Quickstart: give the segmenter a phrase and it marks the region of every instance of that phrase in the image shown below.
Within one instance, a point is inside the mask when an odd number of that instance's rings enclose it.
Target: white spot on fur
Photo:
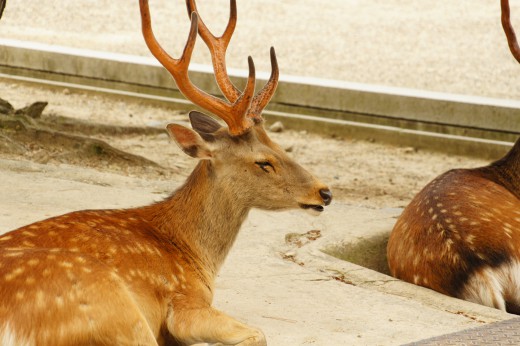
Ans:
[[[458,232],[454,232],[454,238],[459,241],[461,240],[461,236]]]
[[[20,267],[15,269],[10,273],[9,273],[4,276],[5,280],[6,281],[10,281],[12,280],[24,272],[26,270],[22,267]]]
[[[45,268],[42,272],[43,276],[46,277],[50,276],[51,272],[51,269],[49,268]]]
[[[5,346],[29,346],[35,344],[33,343],[28,341],[17,337],[15,332],[11,327],[9,322],[7,322],[3,327],[3,329],[0,329],[0,345]],[[1,325],[0,328],[2,328]]]
[[[39,259],[31,259],[26,262],[29,266],[35,266],[39,263]]]
[[[64,306],[64,298],[60,296],[57,296],[55,299],[55,300],[57,307],[61,307],[60,308]]]
[[[73,264],[72,263],[67,261],[64,261],[59,264],[61,267],[68,268],[72,268],[73,266]]]
[[[9,251],[7,252],[2,256],[7,257],[19,257],[23,255],[23,253],[18,251]]]
[[[36,306],[41,309],[45,308],[46,306],[45,297],[45,293],[41,290],[37,290],[36,295]]]
[[[475,236],[471,234],[469,235],[465,238],[465,241],[469,244],[473,244],[473,242],[475,238]]]
[[[416,256],[413,261],[413,265],[415,269],[418,265],[420,260],[420,257],[418,256]]]
[[[457,264],[459,262],[460,258],[459,254],[457,253],[455,253],[452,258],[453,264]]]
[[[82,264],[86,263],[86,259],[84,257],[80,256],[79,256],[75,258],[75,261]]]

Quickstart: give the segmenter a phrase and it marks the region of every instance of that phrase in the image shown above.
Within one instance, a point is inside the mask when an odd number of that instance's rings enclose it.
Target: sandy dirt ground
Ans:
[[[264,0],[248,0],[238,2],[238,25],[229,49],[228,67],[247,69],[247,55],[252,55],[259,70],[269,71],[268,51],[271,45],[277,49],[281,71],[284,74],[457,93],[512,99],[520,99],[520,77],[517,64],[511,56],[500,23],[500,8],[498,0],[478,0],[468,1],[434,0],[417,1],[405,0],[294,0],[286,1]],[[74,0],[17,0],[9,2],[0,25],[0,38],[16,39],[145,56],[149,55],[141,36],[137,0]],[[188,22],[183,0],[149,0],[158,38],[173,55],[180,54],[188,29]],[[229,8],[229,0],[199,0],[200,13],[217,34],[221,32],[226,24]],[[512,23],[520,30],[520,2],[511,0]],[[209,57],[199,44],[193,59],[195,63],[209,63]]]
[[[386,231],[395,219],[395,208],[402,208],[432,178],[451,168],[481,166],[486,161],[423,151],[343,138],[328,138],[288,129],[280,133],[269,133],[293,157],[331,187],[335,197],[329,220],[326,213],[318,222],[292,215],[253,214],[246,224],[246,236],[239,238],[218,282],[217,305],[252,324],[262,326],[272,345],[335,344],[370,345],[393,345],[474,325],[480,322],[452,311],[447,314],[402,298],[360,289],[326,276],[322,268],[311,271],[290,261],[280,260],[285,234],[292,231],[303,233],[330,223],[360,232],[379,220]],[[379,1],[338,0],[270,1],[250,0],[239,2],[239,25],[228,54],[230,67],[244,68],[247,54],[253,55],[260,70],[268,70],[268,46],[276,45],[282,73],[289,74],[512,99],[520,98],[520,73],[507,48],[499,22],[498,1],[477,0],[472,2],[437,1],[417,2],[405,0]],[[0,97],[19,109],[38,101],[49,102],[41,118],[27,121],[40,132],[37,142],[31,135],[35,133],[6,120],[0,131],[1,187],[0,233],[36,219],[78,208],[132,206],[163,198],[182,182],[195,164],[172,143],[162,129],[169,122],[186,122],[186,115],[170,108],[151,105],[141,101],[64,89],[46,89],[36,85],[0,79]],[[140,34],[136,2],[114,1],[17,0],[9,2],[0,25],[0,37],[141,55],[148,55]],[[159,38],[173,51],[180,52],[187,29],[182,1],[151,0]],[[202,14],[212,26],[222,30],[228,9],[227,0],[208,0],[200,4]],[[199,52],[194,58],[195,63],[208,63],[208,56]],[[512,0],[512,12],[520,14],[520,4]],[[256,235],[257,230],[267,231],[264,236]],[[393,210],[393,215],[381,214],[385,210]],[[338,220],[345,214],[349,221]]]
[[[20,158],[48,164],[71,163],[126,174],[149,174],[165,179],[183,180],[195,164],[194,160],[183,154],[160,128],[171,121],[186,122],[187,116],[171,109],[148,105],[139,101],[72,92],[68,90],[49,90],[33,85],[16,83],[0,79],[1,96],[17,109],[38,101],[49,102],[43,117],[64,116],[93,123],[112,125],[112,132],[78,128],[74,133],[98,138],[109,143],[118,149],[142,156],[165,168],[159,169],[138,162],[133,165],[120,165],[116,163],[107,163],[104,157],[83,157],[70,147],[50,148],[52,143],[40,143],[24,144],[24,150],[2,153],[7,158]],[[412,147],[402,148],[344,138],[326,138],[313,134],[288,130],[281,133],[271,133],[271,137],[282,145],[299,162],[332,187],[336,199],[356,205],[377,208],[404,207],[419,189],[440,173],[455,167],[470,167],[486,164],[484,160],[419,151]],[[123,128],[128,126],[149,127],[151,131],[134,134],[119,134],[118,128]]]

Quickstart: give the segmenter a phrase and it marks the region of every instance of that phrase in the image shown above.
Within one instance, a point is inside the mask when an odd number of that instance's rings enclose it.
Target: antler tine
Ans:
[[[199,34],[210,50],[214,70],[219,88],[227,99],[232,102],[238,99],[240,92],[231,81],[227,73],[225,60],[226,50],[228,46],[235,28],[237,20],[237,11],[236,0],[230,0],[230,17],[226,28],[222,36],[218,37],[212,34],[202,20],[199,21]],[[247,116],[252,119],[257,123],[262,121],[261,113],[273,96],[278,84],[279,72],[278,65],[274,48],[271,47],[270,53],[272,73],[269,80],[264,87],[253,99],[252,104]],[[198,13],[195,0],[186,0],[188,15],[194,12]]]
[[[210,51],[214,70],[217,83],[224,96],[231,102],[235,102],[240,96],[240,91],[231,81],[227,73],[225,55],[226,57],[226,51],[236,26],[237,18],[237,11],[236,0],[230,0],[230,15],[228,23],[224,32],[219,38],[213,35],[202,20],[199,21],[199,34],[208,47]],[[194,12],[198,13],[195,0],[186,0],[187,9],[190,16]]]
[[[181,58],[177,59],[172,58],[160,45],[156,39],[152,30],[148,2],[147,0],[140,0],[140,6],[142,25],[142,30],[145,41],[150,51],[157,59],[170,73],[174,79],[179,89],[189,100],[224,120],[228,126],[230,134],[234,136],[245,133],[252,125],[252,121],[246,114],[251,104],[255,89],[255,70],[253,62],[251,58],[248,59],[249,67],[249,74],[246,87],[242,93],[230,104],[201,90],[193,84],[189,78],[188,72],[188,68],[195,43],[198,27],[198,15],[194,12],[191,16],[191,27],[187,42],[183,52]]]
[[[502,21],[502,25],[507,38],[509,47],[512,54],[517,61],[520,62],[520,48],[513,28],[510,19],[510,9],[508,0],[501,0]]]
[[[263,119],[261,115],[263,110],[267,105],[270,101],[276,90],[278,84],[279,74],[279,69],[275,51],[274,47],[271,47],[270,51],[271,67],[271,74],[269,79],[260,92],[254,97],[250,108],[247,115],[249,118],[253,119],[255,123],[260,123]]]

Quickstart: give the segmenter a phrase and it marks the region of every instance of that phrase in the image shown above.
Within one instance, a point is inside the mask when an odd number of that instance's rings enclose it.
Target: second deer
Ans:
[[[172,75],[183,94],[194,103],[224,120],[228,127],[199,112],[191,112],[190,119],[193,130],[173,123],[167,126],[168,132],[184,152],[200,161],[183,186],[164,201],[144,207],[122,210],[92,210],[75,212],[34,223],[0,236],[0,343],[10,345],[187,345],[201,342],[231,345],[266,345],[266,340],[262,332],[246,325],[213,308],[214,280],[251,208],[274,210],[301,208],[321,212],[324,206],[330,204],[332,196],[328,188],[295,162],[275,143],[271,141],[263,127],[261,114],[276,89],[278,78],[278,68],[275,55],[271,49],[272,75],[265,87],[254,97],[255,73],[253,62],[249,57],[249,77],[244,92],[240,92],[230,81],[225,68],[224,55],[236,23],[236,2],[231,0],[231,18],[223,36],[215,38],[198,18],[194,1],[186,0],[191,18],[191,28],[187,44],[180,59],[171,58],[161,47],[153,35],[147,0],[140,0],[143,36],[151,52]],[[211,50],[217,82],[228,102],[207,94],[191,83],[188,76],[188,66],[198,31]]]
[[[520,138],[511,150],[504,158],[484,167],[472,169],[458,169],[449,171],[435,179],[416,195],[396,222],[388,243],[388,263],[393,276],[412,283],[433,289],[444,294],[514,313],[520,313]]]
[[[389,239],[387,251],[389,268],[393,276],[437,291],[452,296],[520,315],[520,138],[514,146],[505,157],[485,167],[470,169],[458,169],[449,171],[436,178],[419,192],[405,209],[395,225]],[[503,26],[513,56],[520,62],[520,49],[510,22],[509,4],[507,0],[501,0]]]

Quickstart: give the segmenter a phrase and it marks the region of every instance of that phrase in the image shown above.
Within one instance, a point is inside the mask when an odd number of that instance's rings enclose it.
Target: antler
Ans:
[[[214,36],[200,18],[199,21],[199,34],[207,46],[211,54],[213,67],[215,72],[217,83],[224,96],[231,102],[235,102],[241,93],[231,81],[227,73],[225,59],[226,51],[236,26],[237,18],[237,11],[236,0],[230,0],[230,17],[224,33],[219,37]],[[253,98],[251,106],[246,116],[257,122],[262,122],[261,113],[273,96],[278,83],[279,71],[275,52],[273,47],[271,47],[270,54],[272,71],[269,80],[260,92]],[[186,0],[188,14],[198,13],[195,0]]]
[[[2,17],[2,15],[6,5],[6,0],[0,0],[0,20]]]
[[[502,25],[507,38],[509,47],[511,52],[516,60],[520,63],[520,48],[513,28],[510,19],[510,9],[508,0],[501,0],[502,21]]]
[[[140,6],[142,25],[142,30],[145,41],[150,51],[157,59],[170,73],[174,79],[179,89],[189,100],[224,120],[228,126],[230,134],[234,136],[245,133],[252,125],[252,119],[246,114],[249,114],[255,86],[255,71],[253,61],[251,57],[248,58],[249,70],[249,74],[246,87],[243,93],[237,92],[234,99],[229,103],[206,93],[194,85],[189,78],[188,69],[197,34],[198,26],[198,16],[195,11],[191,16],[191,27],[187,42],[183,52],[179,59],[172,58],[160,45],[156,39],[151,27],[151,23],[148,2],[147,0],[139,0]]]

